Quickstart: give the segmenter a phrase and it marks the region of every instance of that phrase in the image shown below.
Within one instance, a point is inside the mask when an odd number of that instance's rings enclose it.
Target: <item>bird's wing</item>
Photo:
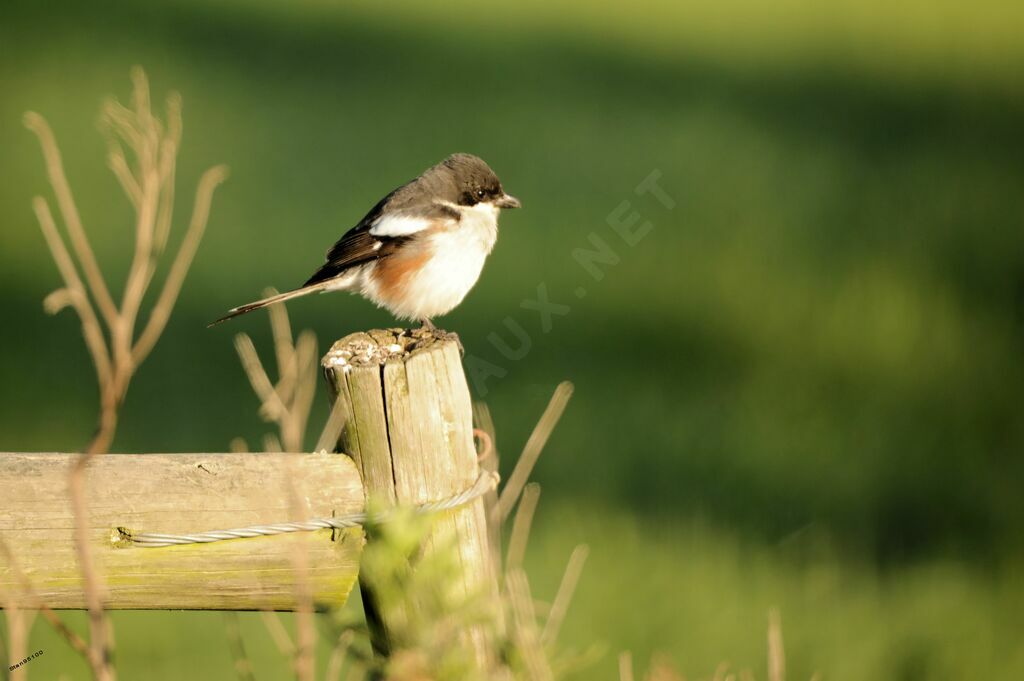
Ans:
[[[337,277],[350,268],[389,256],[402,244],[421,235],[426,230],[440,226],[449,221],[458,220],[459,213],[448,206],[438,203],[417,206],[404,202],[401,212],[387,209],[408,185],[404,185],[382,199],[358,224],[343,235],[326,253],[326,261],[303,286],[309,286]]]

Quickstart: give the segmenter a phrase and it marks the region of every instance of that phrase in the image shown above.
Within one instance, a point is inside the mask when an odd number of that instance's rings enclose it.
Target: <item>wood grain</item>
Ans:
[[[447,498],[472,486],[480,472],[473,440],[471,397],[456,342],[422,331],[410,332],[396,329],[354,334],[338,341],[321,362],[335,398],[347,401],[352,417],[343,432],[338,448],[352,452],[364,477],[367,496],[404,505],[413,505]],[[497,592],[496,576],[488,543],[488,531],[482,498],[460,508],[438,516],[423,550],[432,551],[435,537],[455,535],[461,571],[454,577],[465,594]],[[377,651],[387,654],[387,621],[374,622],[375,616],[369,620],[374,627]],[[481,632],[467,631],[482,662],[491,654]],[[373,604],[371,592],[365,602]]]
[[[339,531],[328,530],[159,548],[139,548],[126,543],[118,530],[183,534],[292,520],[288,492],[291,484],[308,507],[309,518],[359,512],[365,503],[360,479],[351,459],[339,454],[174,454],[108,455],[95,458],[88,471],[89,526],[95,555],[106,584],[105,605],[111,609],[155,609],[294,610],[295,577],[293,552],[305,545],[309,560],[309,581],[317,607],[343,605],[356,579],[363,538],[362,528]],[[14,560],[0,550],[0,591],[13,593],[21,607],[31,607],[39,599],[52,608],[83,608],[85,604],[72,538],[74,524],[67,493],[68,474],[77,454],[0,454],[0,536]],[[26,578],[36,596],[25,590]]]

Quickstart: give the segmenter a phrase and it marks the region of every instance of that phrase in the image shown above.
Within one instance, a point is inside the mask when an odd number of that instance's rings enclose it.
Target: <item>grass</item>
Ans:
[[[1016,678],[1024,672],[1019,636],[1024,626],[1019,569],[985,571],[957,561],[930,562],[887,572],[830,553],[818,540],[797,537],[777,546],[753,545],[715,529],[694,524],[670,527],[613,509],[557,504],[545,499],[534,527],[526,564],[537,598],[552,598],[572,545],[583,540],[590,544],[590,556],[563,630],[563,645],[581,651],[598,644],[604,655],[577,679],[615,679],[618,650],[630,649],[640,672],[655,653],[665,654],[687,678],[708,679],[723,661],[734,671],[750,669],[758,679],[766,678],[766,634],[769,608],[780,608],[789,679],[809,679],[815,671],[830,681],[854,681],[866,678],[909,679]],[[220,613],[119,612],[112,615],[117,637],[119,669],[123,678],[211,680],[229,678],[231,663]],[[31,641],[45,653],[30,664],[31,678],[84,677],[84,666],[43,624],[37,624]],[[240,614],[247,650],[261,679],[287,678],[288,665],[272,642],[258,614]],[[327,663],[326,645],[320,645],[319,670]],[[85,619],[77,612],[68,618],[81,629]]]

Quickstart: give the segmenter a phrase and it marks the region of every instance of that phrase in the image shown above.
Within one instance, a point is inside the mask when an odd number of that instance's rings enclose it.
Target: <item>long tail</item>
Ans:
[[[315,292],[321,291],[325,288],[327,281],[278,294],[237,307],[228,311],[228,314],[208,324],[207,328],[211,327],[233,318],[249,312],[263,308],[267,306],[303,296]]]

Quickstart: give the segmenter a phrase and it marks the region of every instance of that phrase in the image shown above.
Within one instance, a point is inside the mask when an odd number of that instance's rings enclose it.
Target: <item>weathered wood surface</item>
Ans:
[[[360,470],[368,497],[382,499],[394,504],[411,505],[444,499],[471,487],[480,473],[473,438],[471,398],[456,342],[435,338],[429,332],[394,329],[352,334],[336,342],[322,362],[333,395],[345,405],[349,416],[338,448],[350,453]],[[496,574],[488,544],[488,531],[482,498],[456,510],[437,516],[432,536],[454,533],[463,572],[457,577],[466,593],[496,592]],[[376,617],[369,618],[379,653],[388,654],[388,621],[375,622]],[[489,655],[487,643],[479,632],[469,632],[482,659]],[[432,539],[428,538],[425,550],[431,549]],[[362,584],[372,607],[372,596]]]
[[[317,606],[343,605],[356,579],[363,538],[362,528],[339,531],[326,530],[159,548],[142,548],[129,545],[117,530],[182,534],[296,520],[289,494],[290,484],[307,506],[308,517],[340,515],[362,510],[365,498],[357,471],[348,456],[333,454],[176,454],[112,455],[97,456],[87,472],[90,535],[96,559],[106,582],[106,607],[113,609],[159,609],[290,610],[295,608],[294,551],[308,551],[308,580]],[[14,565],[0,549],[0,593],[12,593],[20,607],[31,607],[37,602],[23,587],[23,574],[41,601],[53,608],[84,608],[85,603],[73,540],[73,519],[67,492],[68,477],[76,454],[0,454],[0,537],[13,555]]]

